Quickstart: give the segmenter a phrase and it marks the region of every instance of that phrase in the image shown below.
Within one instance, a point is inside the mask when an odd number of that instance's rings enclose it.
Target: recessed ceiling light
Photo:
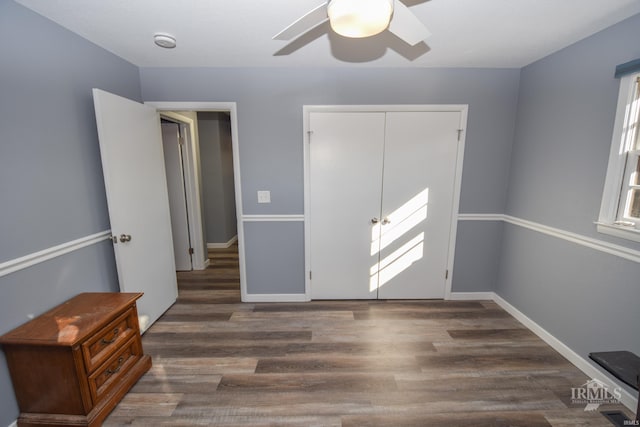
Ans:
[[[154,35],[154,41],[157,46],[164,48],[171,49],[176,47],[176,41],[175,37],[169,34],[163,33],[158,33]]]

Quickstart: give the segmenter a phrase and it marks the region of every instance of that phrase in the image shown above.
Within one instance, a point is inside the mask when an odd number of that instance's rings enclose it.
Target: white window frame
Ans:
[[[633,73],[621,78],[616,115],[609,159],[599,218],[596,224],[598,232],[615,236],[638,242],[640,242],[640,220],[633,219],[624,217],[624,212],[627,202],[630,174],[625,172],[627,162],[637,158],[637,152],[630,152],[630,139],[628,133],[629,121],[631,116],[630,112],[636,89],[636,83],[640,77],[640,73]]]

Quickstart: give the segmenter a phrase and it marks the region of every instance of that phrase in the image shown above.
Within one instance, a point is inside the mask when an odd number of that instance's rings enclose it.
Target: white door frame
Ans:
[[[208,256],[204,251],[204,239],[200,192],[200,183],[197,177],[196,165],[199,164],[199,147],[196,146],[195,129],[194,120],[188,117],[172,111],[161,111],[160,116],[173,122],[178,124],[182,130],[187,128],[184,146],[184,161],[185,191],[187,215],[189,223],[189,234],[191,246],[193,248],[192,267],[195,270],[203,270],[207,268],[209,264]]]
[[[445,300],[451,299],[451,288],[453,271],[459,207],[466,131],[468,111],[468,104],[448,104],[438,105],[433,105],[303,105],[303,145],[304,167],[304,207],[305,265],[305,296],[306,300],[311,300],[311,280],[310,276],[311,266],[310,222],[309,218],[310,206],[310,154],[309,145],[311,136],[309,127],[310,119],[310,113],[315,112],[455,112],[460,112],[459,137],[456,158],[456,167],[454,183],[454,191],[448,255],[447,260],[447,269],[449,273],[445,281]]]
[[[236,209],[236,215],[239,255],[241,300],[247,301],[246,269],[244,247],[244,231],[242,219],[242,203],[239,146],[237,119],[237,104],[233,102],[145,102],[145,104],[154,107],[163,115],[167,115],[172,111],[195,111],[226,112],[230,114],[234,178]],[[195,222],[193,229],[199,227],[199,241],[197,247],[203,248],[203,234],[201,210],[201,179],[200,156],[198,144],[193,143],[190,151],[187,163],[189,169],[188,180],[193,182],[193,188],[186,193],[194,192],[187,195],[189,204],[194,197],[193,205],[199,219],[194,217]],[[193,125],[190,140],[195,141]],[[193,245],[197,244],[192,240]]]

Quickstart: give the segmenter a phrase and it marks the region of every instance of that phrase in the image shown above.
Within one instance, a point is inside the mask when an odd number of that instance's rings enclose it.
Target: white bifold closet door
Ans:
[[[460,112],[310,112],[310,131],[310,227],[311,292],[313,299],[422,299],[444,297],[453,212]]]

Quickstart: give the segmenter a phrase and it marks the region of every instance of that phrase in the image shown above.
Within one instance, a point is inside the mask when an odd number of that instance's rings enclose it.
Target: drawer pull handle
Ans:
[[[118,358],[118,364],[116,368],[112,369],[107,369],[106,373],[109,375],[112,375],[119,372],[121,369],[124,361],[124,357],[122,356]]]
[[[117,336],[119,332],[119,328],[115,328],[113,332],[113,337],[111,340],[107,340],[103,338],[101,341],[102,344],[105,345],[111,344],[115,342],[117,338]]]

